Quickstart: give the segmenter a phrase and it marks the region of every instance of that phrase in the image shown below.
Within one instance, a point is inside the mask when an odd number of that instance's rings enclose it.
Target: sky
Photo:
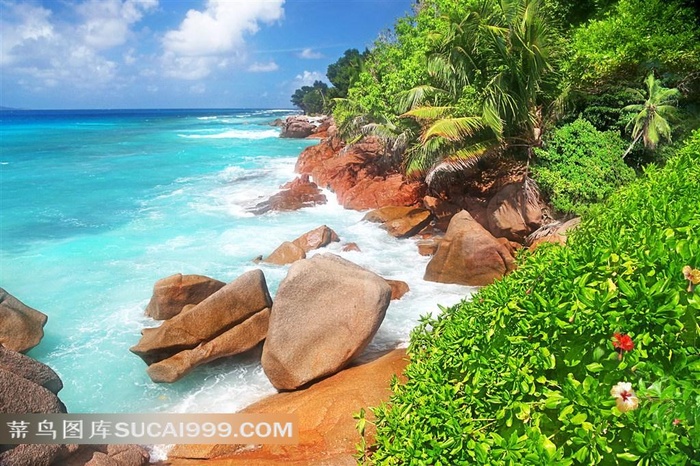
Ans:
[[[397,19],[411,12],[413,0],[38,0],[0,0],[0,106],[31,109],[162,108],[291,108],[290,97],[295,89],[319,79],[327,81],[325,75],[328,65],[336,61],[346,49],[371,47],[381,32],[391,28]]]

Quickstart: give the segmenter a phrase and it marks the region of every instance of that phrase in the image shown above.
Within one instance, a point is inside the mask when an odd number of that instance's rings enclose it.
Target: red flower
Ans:
[[[613,338],[613,347],[621,351],[631,351],[634,347],[634,343],[631,337],[626,334],[614,333]]]

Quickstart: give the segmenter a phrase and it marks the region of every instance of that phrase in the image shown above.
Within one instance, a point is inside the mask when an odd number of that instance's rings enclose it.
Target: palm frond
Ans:
[[[418,107],[401,115],[402,118],[411,117],[420,120],[436,120],[445,118],[454,113],[456,107],[450,106],[444,106],[440,107],[434,106],[426,106],[422,107]]]
[[[422,136],[422,141],[425,142],[432,138],[439,137],[452,141],[458,141],[473,136],[479,131],[484,129],[484,123],[482,117],[459,117],[455,118],[445,118],[438,120],[425,130]]]

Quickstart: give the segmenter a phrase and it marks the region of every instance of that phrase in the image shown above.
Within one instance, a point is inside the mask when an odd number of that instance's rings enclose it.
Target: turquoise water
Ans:
[[[324,223],[334,228],[345,242],[357,242],[363,252],[341,252],[342,242],[328,249],[387,277],[408,281],[412,291],[402,300],[391,303],[384,324],[367,351],[376,352],[405,343],[419,316],[437,311],[436,303],[451,305],[470,292],[470,288],[424,282],[421,277],[428,259],[418,255],[414,241],[393,239],[374,225],[360,221],[364,213],[341,209],[330,192],[330,204],[291,212],[253,216],[247,209],[278,191],[280,185],[292,179],[296,155],[315,141],[279,139],[279,131],[268,123],[290,113],[282,110],[164,110],[160,111],[0,112],[0,285],[22,301],[49,316],[43,341],[28,354],[52,366],[66,385],[60,395],[70,412],[233,412],[274,391],[259,366],[259,355],[251,354],[222,361],[198,369],[176,384],[152,384],[140,359],[127,350],[139,340],[141,328],[159,325],[142,314],[156,280],[175,273],[198,273],[229,282],[247,270],[262,267],[273,295],[288,268],[254,265],[250,259],[272,251],[280,244]]]

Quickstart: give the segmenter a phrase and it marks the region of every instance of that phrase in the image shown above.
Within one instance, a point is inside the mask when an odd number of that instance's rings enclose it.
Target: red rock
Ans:
[[[347,252],[353,251],[360,252],[361,252],[361,250],[357,244],[353,242],[352,242],[345,244],[342,249],[342,251]]]
[[[196,367],[221,358],[233,356],[242,353],[251,349],[261,342],[266,336],[269,320],[270,310],[266,308],[250,317],[244,321],[212,339],[190,350],[184,350],[169,358],[150,365],[146,372],[155,383],[172,383],[182,378]]]
[[[301,208],[324,204],[327,202],[326,196],[322,193],[317,184],[310,181],[308,175],[303,175],[282,186],[282,190],[265,201],[258,204],[253,208],[249,210],[256,214],[261,214],[270,211],[290,211],[297,210]]]
[[[391,296],[391,289],[385,280],[373,273],[336,255],[325,253],[295,263],[291,266],[287,275],[280,285],[273,304],[269,327],[262,354],[262,366],[269,379],[278,390],[294,390],[310,382],[336,373],[361,353],[375,334],[384,318]]]
[[[418,251],[420,255],[425,256],[431,256],[436,253],[440,243],[441,238],[430,238],[426,239],[422,239],[417,242]]]
[[[43,328],[49,318],[46,315],[24,304],[5,290],[0,287],[0,345],[17,352],[25,352],[39,344],[44,335]]]
[[[185,305],[192,304],[198,304],[205,299],[223,287],[225,283],[205,276],[197,275],[188,275],[176,274],[160,280],[154,285],[153,294],[151,299],[144,313],[156,320],[166,320],[180,313]]]
[[[313,134],[318,128],[320,123],[316,118],[312,118],[304,115],[294,115],[286,118],[280,134],[280,138],[305,138]]]
[[[420,204],[426,189],[425,184],[418,182],[409,182],[401,174],[395,174],[382,179],[362,179],[357,181],[344,192],[336,192],[341,203],[346,209],[363,210],[389,206],[415,206]]]
[[[257,269],[245,273],[200,303],[190,310],[165,321],[157,328],[144,331],[141,340],[129,350],[138,355],[149,365],[172,356],[180,351],[193,348],[203,342],[210,340],[262,310],[271,307],[272,303],[262,271]]]
[[[410,289],[407,283],[403,281],[386,279],[386,282],[390,285],[391,289],[391,300],[397,300],[402,298]]]
[[[476,286],[488,285],[505,274],[513,270],[515,266],[514,259],[508,247],[494,237],[471,217],[467,211],[463,211],[453,217],[445,236],[427,267],[424,279],[430,281]]]
[[[425,196],[423,199],[424,206],[432,213],[436,220],[435,225],[436,228],[444,232],[447,230],[451,218],[462,210],[462,208],[445,200],[431,196]]]
[[[505,186],[489,201],[487,209],[488,229],[495,237],[505,237],[510,240],[522,243],[528,235],[539,228],[542,224],[543,216],[538,192],[528,195],[526,183],[512,183]]]
[[[285,241],[266,258],[262,261],[264,262],[279,265],[285,265],[290,264],[306,257],[305,251],[299,246],[289,241]]]
[[[386,206],[369,212],[364,216],[363,220],[382,224],[382,228],[394,237],[403,238],[413,236],[429,224],[432,217],[430,211],[419,208],[400,206]]]
[[[293,243],[301,248],[305,253],[328,245],[332,242],[336,242],[340,241],[337,233],[327,226],[323,225],[302,235],[293,241]]]
[[[374,438],[373,417],[368,407],[377,406],[391,396],[390,381],[395,374],[401,381],[405,380],[402,374],[407,362],[405,350],[395,350],[374,361],[350,368],[301,390],[273,395],[244,409],[242,413],[255,414],[298,414],[298,444],[288,445],[277,445],[267,444],[251,448],[247,445],[220,444],[216,445],[177,445],[169,452],[168,463],[172,466],[193,466],[210,463],[222,466],[227,465],[262,466],[283,464],[291,466],[355,465],[356,461],[353,456],[360,438],[355,428],[354,414],[365,407],[368,418],[366,438],[371,445]]]

